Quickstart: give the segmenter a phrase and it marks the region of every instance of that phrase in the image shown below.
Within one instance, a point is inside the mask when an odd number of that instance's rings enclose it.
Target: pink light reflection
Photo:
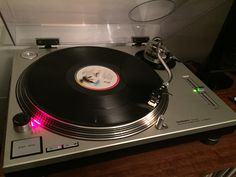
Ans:
[[[40,116],[36,115],[35,114],[32,118],[31,116],[31,122],[30,123],[32,128],[34,128],[34,129],[42,125],[43,120]]]
[[[33,120],[36,124],[41,125],[41,124],[38,120],[34,119]]]
[[[32,119],[30,123],[32,128],[36,128],[36,126],[33,121]]]

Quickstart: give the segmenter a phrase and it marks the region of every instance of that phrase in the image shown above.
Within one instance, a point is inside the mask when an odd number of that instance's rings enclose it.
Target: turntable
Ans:
[[[205,133],[206,137],[199,138],[211,138],[234,130],[236,123],[236,114],[166,48],[162,42],[161,38],[156,37],[149,41],[144,37],[139,38],[135,37],[131,43],[118,43],[86,45],[66,46],[59,46],[59,39],[37,39],[37,44],[42,46],[25,48],[17,53],[14,58],[12,67],[11,82],[4,151],[3,168],[6,174],[71,160],[149,143]],[[153,21],[164,18],[172,13],[176,5],[180,6],[182,1],[166,1],[161,5],[166,6],[167,11],[157,14],[158,18],[149,18],[143,21]],[[148,7],[144,2],[129,12],[130,18],[137,23],[140,19],[135,14],[137,9],[143,6]],[[108,32],[112,32],[112,26],[107,25]],[[112,35],[109,33],[109,40],[117,39],[116,36],[110,39]],[[95,26],[98,31],[104,27]],[[160,3],[165,1],[149,1],[152,3],[156,2]],[[125,26],[120,25],[116,30]],[[18,33],[22,31],[19,26]],[[50,31],[48,25],[45,29]]]

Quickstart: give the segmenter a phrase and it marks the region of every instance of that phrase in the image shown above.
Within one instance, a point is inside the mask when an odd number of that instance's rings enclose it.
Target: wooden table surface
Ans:
[[[236,167],[236,132],[224,136],[220,139],[219,143],[214,145],[207,145],[197,141],[192,141],[187,143],[177,144],[166,147],[149,148],[149,150],[143,151],[136,153],[123,153],[123,155],[117,156],[112,158],[99,156],[99,159],[88,160],[82,158],[79,164],[75,164],[71,167],[59,172],[55,171],[47,176],[50,177],[65,177],[69,176],[82,177],[202,177],[209,173],[231,167]],[[221,90],[216,92],[230,107],[236,111],[236,105],[227,98],[236,94],[236,78],[232,88]],[[3,176],[2,170],[0,173],[0,177]],[[104,155],[109,156],[109,153]],[[236,76],[232,75],[235,79]]]

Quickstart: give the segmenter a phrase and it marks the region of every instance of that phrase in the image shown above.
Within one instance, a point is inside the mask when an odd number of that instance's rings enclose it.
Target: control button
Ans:
[[[15,131],[20,132],[25,132],[30,129],[29,123],[31,119],[30,116],[27,115],[23,113],[20,113],[16,114],[13,118],[13,123]]]
[[[61,145],[54,145],[56,146],[51,146],[46,148],[46,152],[50,152],[60,150],[64,147]]]
[[[31,60],[37,57],[38,55],[36,52],[32,51],[24,51],[21,53],[21,57],[25,59],[30,59]]]
[[[73,142],[71,143],[63,144],[63,148],[65,149],[79,146],[79,142]]]
[[[17,158],[32,155],[39,154],[43,152],[42,149],[42,137],[32,137],[34,138],[29,138],[25,139],[12,141],[11,146],[11,158]]]

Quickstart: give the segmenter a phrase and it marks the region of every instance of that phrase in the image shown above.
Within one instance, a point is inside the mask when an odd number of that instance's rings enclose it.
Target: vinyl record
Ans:
[[[126,53],[111,49],[99,47],[75,47],[54,51],[44,56],[29,66],[23,73],[20,80],[20,84],[18,84],[18,97],[19,103],[24,111],[28,106],[23,102],[30,102],[45,113],[62,122],[66,122],[70,124],[89,127],[107,127],[118,126],[133,122],[146,116],[153,108],[147,104],[153,91],[158,90],[162,83],[161,78],[146,64],[137,58]]]

